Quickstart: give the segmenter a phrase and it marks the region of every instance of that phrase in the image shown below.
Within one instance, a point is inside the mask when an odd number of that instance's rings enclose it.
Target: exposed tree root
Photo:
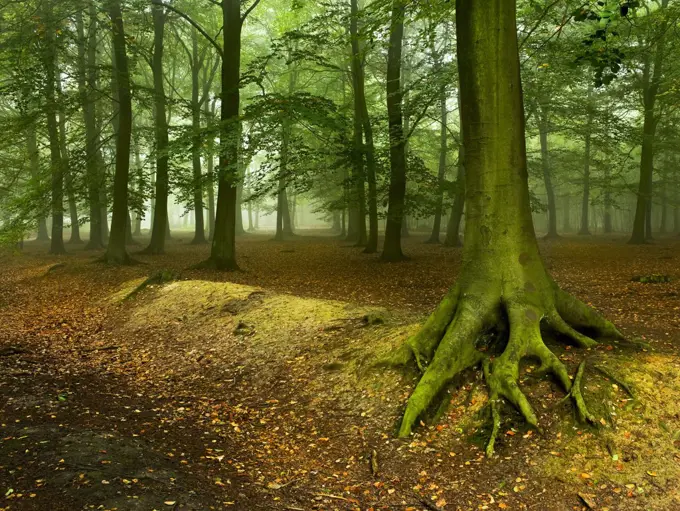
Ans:
[[[595,423],[594,417],[588,412],[580,389],[585,363],[580,366],[573,383],[566,367],[542,340],[541,329],[542,324],[581,348],[591,348],[598,343],[576,329],[595,332],[598,336],[621,339],[622,335],[612,324],[588,306],[558,288],[550,279],[541,289],[529,282],[522,286],[515,285],[510,288],[513,293],[499,291],[495,285],[481,291],[479,286],[474,286],[475,292],[465,292],[464,283],[453,287],[420,330],[395,352],[377,364],[384,366],[401,366],[414,362],[423,374],[407,404],[399,430],[400,438],[410,435],[414,426],[425,412],[438,404],[437,399],[456,375],[467,369],[481,365],[489,392],[492,421],[492,432],[487,448],[487,455],[491,456],[501,423],[501,404],[504,399],[517,409],[529,425],[538,428],[538,419],[531,405],[518,385],[521,360],[527,357],[540,361],[539,373],[552,374],[571,398],[582,420]],[[507,341],[504,348],[497,357],[478,349],[479,340],[490,336],[497,341]]]
[[[630,386],[624,381],[618,378],[606,369],[600,366],[595,365],[594,368],[601,373],[606,377],[613,381],[626,391],[632,399],[637,400],[637,398],[634,393]]]

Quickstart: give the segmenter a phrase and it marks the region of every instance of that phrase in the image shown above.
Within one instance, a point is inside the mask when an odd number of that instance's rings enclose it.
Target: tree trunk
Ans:
[[[30,124],[27,130],[27,150],[29,157],[31,177],[35,184],[39,189],[41,188],[39,152],[37,142],[37,136],[34,124]],[[37,221],[38,226],[37,235],[37,241],[49,241],[46,217],[40,212]]]
[[[674,214],[674,230],[675,234],[680,235],[680,169],[676,163],[675,170],[675,184],[674,188],[676,191],[675,197]]]
[[[222,0],[223,22],[223,50],[220,139],[220,157],[216,219],[210,257],[206,265],[213,268],[223,270],[233,270],[238,269],[236,260],[235,233],[236,220],[235,215],[236,194],[238,181],[238,148],[240,143],[239,134],[240,82],[241,39],[242,25],[239,0]]]
[[[547,195],[548,209],[548,230],[546,238],[558,238],[557,225],[556,203],[554,189],[552,183],[552,173],[550,165],[548,139],[548,135],[550,131],[549,114],[547,107],[541,107],[539,124],[541,151],[542,171]]]
[[[55,93],[57,76],[56,69],[57,47],[55,38],[56,30],[53,19],[52,0],[43,2],[45,30],[45,49],[44,53],[45,81],[45,92],[47,127],[50,151],[52,195],[51,200],[52,226],[50,254],[62,254],[66,252],[63,239],[63,192],[64,182],[63,173],[64,169],[61,151],[57,115],[58,107]]]
[[[207,161],[207,176],[208,208],[209,240],[212,241],[214,236],[215,222],[215,198],[214,189],[215,185],[214,162],[214,138],[209,130],[207,149],[204,157]],[[207,127],[211,124],[214,116],[214,111],[211,111],[211,109],[206,98],[204,105],[204,115]]]
[[[351,7],[350,30],[352,54],[352,72],[354,95],[354,115],[360,120],[363,132],[360,147],[361,158],[365,158],[366,180],[368,184],[368,206],[369,228],[364,254],[376,253],[378,249],[378,218],[376,172],[376,167],[373,131],[367,106],[365,94],[365,65],[364,46],[361,41],[358,24],[359,12],[358,0],[351,0]],[[360,245],[362,240],[358,240]]]
[[[640,168],[640,177],[635,216],[630,244],[642,244],[652,238],[651,223],[653,184],[654,158],[654,144],[658,119],[655,114],[655,106],[663,72],[664,53],[665,49],[665,35],[667,22],[665,16],[659,28],[659,35],[653,65],[653,70],[649,69],[651,65],[650,56],[646,57],[643,73],[642,87],[644,115],[643,134]],[[669,0],[662,0],[661,5],[662,10],[667,7]]]
[[[570,215],[571,217],[570,208],[570,204],[571,200],[569,195],[565,194],[562,199],[563,205],[563,209],[562,213],[563,217],[563,232],[571,232]]]
[[[77,204],[74,188],[75,175],[70,167],[66,128],[66,117],[62,100],[62,91],[61,76],[56,76],[56,92],[59,99],[58,115],[59,137],[59,141],[63,170],[63,178],[66,191],[69,208],[69,215],[71,227],[71,234],[68,244],[82,244],[83,242],[80,236],[80,226],[78,217]],[[58,61],[55,60],[55,68],[58,68]]]
[[[166,237],[169,229],[168,214],[168,203],[169,181],[168,175],[169,165],[168,147],[169,143],[167,109],[167,102],[164,85],[164,74],[163,63],[166,14],[163,7],[154,4],[152,8],[154,29],[154,48],[152,60],[152,67],[154,87],[154,115],[156,154],[155,207],[150,243],[143,253],[155,255],[164,253]]]
[[[203,244],[207,243],[205,232],[203,209],[203,180],[201,164],[201,114],[200,95],[201,89],[199,81],[200,60],[198,48],[198,34],[196,28],[192,32],[192,63],[191,67],[192,83],[192,120],[194,135],[194,139],[192,147],[193,191],[194,213],[195,217],[194,228],[194,237],[191,244]]]
[[[440,239],[441,223],[443,211],[444,187],[447,164],[448,142],[447,136],[448,118],[446,87],[442,86],[440,92],[440,113],[441,117],[440,140],[439,165],[438,172],[438,185],[437,200],[432,231],[428,243],[432,243],[436,244],[440,243]]]
[[[609,166],[607,165],[604,170],[604,190],[603,194],[604,210],[604,233],[609,234],[613,232],[612,209],[611,179]]]
[[[76,15],[76,23],[78,38],[78,88],[83,115],[86,141],[85,150],[85,157],[90,229],[89,240],[86,249],[101,249],[104,245],[100,199],[100,189],[103,171],[98,165],[102,158],[100,152],[100,141],[96,119],[96,103],[93,93],[97,82],[96,59],[96,39],[97,35],[96,26],[96,7],[93,3],[89,5],[89,28],[86,36],[82,12],[78,11]]]
[[[590,101],[590,93],[588,99],[588,116],[586,130],[585,143],[584,162],[583,189],[581,223],[578,235],[590,235],[589,224],[590,192],[590,173],[591,151],[591,142],[592,108]]]
[[[466,168],[467,215],[462,269],[458,281],[420,331],[385,361],[392,364],[403,364],[415,359],[424,372],[407,405],[399,431],[400,437],[410,436],[413,427],[428,408],[438,408],[445,389],[459,372],[482,364],[489,393],[493,428],[486,453],[491,457],[501,424],[500,402],[503,398],[516,407],[530,425],[537,427],[537,417],[518,384],[520,363],[525,356],[539,359],[542,369],[553,374],[568,393],[572,385],[567,369],[542,341],[541,324],[568,337],[579,346],[595,346],[595,341],[579,333],[570,326],[591,327],[600,334],[621,337],[615,327],[581,302],[560,290],[547,273],[541,259],[534,231],[529,196],[524,129],[524,115],[515,18],[516,0],[457,0],[458,63],[460,75]],[[479,351],[475,345],[480,337],[494,331],[503,332],[489,350]],[[582,401],[574,400],[581,415],[592,419]]]
[[[404,27],[405,8],[402,0],[393,0],[388,54],[387,77],[387,102],[390,148],[390,182],[388,198],[388,211],[384,245],[382,259],[386,261],[399,261],[404,259],[401,246],[402,228],[406,188],[406,167],[405,140],[403,129],[401,75],[401,63]]]
[[[445,242],[445,246],[452,247],[459,247],[463,245],[460,238],[460,226],[465,207],[465,147],[463,141],[463,126],[461,117],[460,121],[461,131],[460,135],[461,141],[459,148],[459,159],[455,195],[447,227],[447,233]],[[462,111],[460,101],[460,93],[458,100],[459,112],[459,116]]]
[[[126,235],[128,216],[128,190],[130,159],[132,123],[132,106],[130,90],[130,81],[123,19],[120,0],[109,0],[107,6],[109,15],[112,25],[116,80],[118,84],[118,104],[119,108],[118,119],[119,127],[116,145],[116,156],[113,197],[113,213],[109,243],[105,257],[106,261],[112,264],[130,264],[130,259],[126,250]]]

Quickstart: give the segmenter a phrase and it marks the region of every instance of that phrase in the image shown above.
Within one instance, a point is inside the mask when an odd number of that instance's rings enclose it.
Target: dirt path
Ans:
[[[600,509],[675,509],[673,485],[677,455],[671,448],[661,469],[637,459],[664,447],[642,447],[644,431],[673,438],[680,426],[671,413],[633,431],[632,445],[607,454],[607,441],[594,441],[614,472],[623,472],[622,479],[609,476],[599,461],[574,450],[569,465],[550,466],[550,456],[562,461],[576,443],[564,437],[562,424],[574,425],[568,409],[545,408],[541,417],[548,430],[542,438],[510,423],[497,460],[485,460],[473,435],[456,421],[472,416],[485,399],[473,376],[452,398],[453,406],[437,427],[423,429],[412,442],[396,441],[391,433],[414,379],[394,374],[357,379],[353,371],[369,343],[392,342],[434,306],[456,275],[459,251],[425,245],[416,237],[406,244],[413,260],[401,265],[384,265],[333,239],[299,239],[281,244],[253,235],[239,244],[243,273],[220,275],[185,270],[203,257],[205,250],[174,243],[166,255],[130,268],[108,268],[90,261],[93,255],[81,253],[57,259],[42,255],[42,247],[28,245],[26,256],[3,256],[4,273],[0,276],[0,438],[0,510],[75,509],[303,509],[581,509],[588,502]],[[674,356],[680,343],[679,242],[670,241],[643,248],[624,247],[616,240],[570,241],[542,247],[557,282],[611,316],[629,336],[643,336],[661,352]],[[147,290],[134,300],[122,303],[109,299],[121,286],[161,270],[179,272],[185,284]],[[562,397],[553,382],[541,379],[532,385],[532,399],[551,405]],[[676,278],[671,284],[646,285],[630,282],[634,274],[667,273]],[[223,295],[216,278],[250,286],[244,298]],[[364,308],[400,310],[397,316],[363,324]],[[667,357],[655,377],[676,392]],[[573,435],[591,442],[604,436],[575,428]],[[579,354],[563,349],[561,354],[572,366],[580,360]],[[379,474],[370,473],[373,451],[378,455]],[[359,304],[350,308],[329,303],[330,299]],[[204,304],[200,286],[211,286]]]

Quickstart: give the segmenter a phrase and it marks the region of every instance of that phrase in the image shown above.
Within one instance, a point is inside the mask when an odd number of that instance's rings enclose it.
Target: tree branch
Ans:
[[[254,0],[253,4],[247,9],[241,18],[241,23],[245,22],[246,19],[249,15],[257,6],[260,2],[262,0]]]
[[[173,12],[181,17],[189,23],[205,37],[215,48],[218,52],[221,58],[224,59],[224,52],[220,45],[209,35],[203,27],[182,11],[170,5],[165,3],[161,0],[151,0],[151,3],[157,5],[161,6]]]

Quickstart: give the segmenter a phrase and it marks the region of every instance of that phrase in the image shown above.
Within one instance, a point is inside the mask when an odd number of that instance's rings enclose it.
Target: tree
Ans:
[[[652,236],[651,225],[654,161],[654,144],[659,117],[656,111],[656,105],[663,76],[663,68],[665,59],[667,18],[663,16],[659,26],[659,32],[649,36],[654,40],[655,50],[653,57],[647,52],[644,57],[642,83],[642,93],[644,117],[642,151],[640,165],[640,177],[635,216],[632,235],[629,243],[634,244],[644,243]],[[669,0],[661,0],[659,12],[662,17],[669,4]]]
[[[120,0],[108,0],[107,11],[112,24],[112,35],[115,64],[115,78],[118,84],[118,133],[116,144],[115,171],[113,193],[113,211],[109,242],[105,256],[107,262],[113,264],[129,264],[131,260],[126,250],[126,239],[128,220],[128,189],[131,143],[132,125],[132,104],[130,88],[130,80],[123,17]]]
[[[82,11],[77,11],[76,17],[78,56],[78,88],[84,120],[85,134],[85,150],[86,172],[90,225],[89,241],[85,249],[99,249],[104,247],[104,228],[102,224],[107,222],[106,213],[102,214],[102,204],[100,203],[103,172],[101,166],[102,158],[100,150],[100,137],[98,132],[96,116],[97,103],[94,96],[94,92],[97,88],[97,72],[96,63],[97,49],[96,45],[97,37],[97,31],[96,6],[92,3],[88,7],[89,19],[89,27],[86,35]]]
[[[568,393],[573,386],[566,368],[544,343],[541,332],[542,324],[582,347],[591,347],[597,343],[579,332],[575,328],[591,328],[599,335],[621,338],[621,334],[612,324],[580,301],[561,290],[548,274],[541,259],[533,227],[529,194],[523,107],[516,24],[516,0],[458,0],[456,21],[464,145],[466,149],[466,189],[467,211],[462,271],[457,282],[419,332],[408,340],[391,358],[390,363],[405,364],[413,359],[424,372],[407,405],[399,431],[399,436],[408,436],[420,417],[457,374],[470,367],[482,364],[490,395],[493,429],[486,453],[491,456],[500,425],[500,400],[504,399],[516,407],[530,425],[537,426],[537,418],[518,384],[519,365],[524,356],[540,359],[542,369],[553,373]],[[476,341],[484,333],[495,333],[491,353],[500,346],[502,351],[492,360],[488,354],[476,349]],[[575,403],[583,417],[590,417],[582,400],[574,399]]]
[[[165,79],[163,67],[164,43],[164,38],[166,19],[166,13],[162,6],[155,4],[152,8],[154,31],[154,47],[152,61],[152,68],[154,88],[154,119],[156,150],[155,205],[151,239],[149,245],[144,252],[150,254],[163,254],[165,247],[165,241],[168,225],[169,157],[168,152],[169,139],[165,89],[164,84]]]
[[[387,68],[387,100],[390,152],[390,173],[389,204],[386,225],[385,238],[382,259],[386,261],[399,261],[404,259],[401,246],[402,228],[402,223],[404,219],[404,203],[406,191],[406,140],[404,136],[402,106],[403,92],[401,86],[401,69],[404,26],[405,6],[402,0],[393,0],[392,9]]]
[[[246,18],[258,4],[260,0],[255,0],[241,15],[241,2],[237,0],[222,0],[223,26],[223,49],[219,49],[222,59],[222,75],[220,145],[220,160],[218,172],[218,192],[215,219],[215,229],[212,241],[210,258],[203,264],[220,270],[232,270],[237,269],[235,240],[236,236],[236,210],[238,178],[238,157],[240,140],[239,121],[240,97],[241,32]]]
[[[56,36],[57,28],[55,23],[52,2],[50,0],[43,3],[43,16],[45,24],[45,47],[43,55],[44,59],[46,87],[45,85],[47,127],[50,151],[51,164],[52,194],[51,204],[52,212],[52,229],[50,254],[62,254],[66,253],[63,237],[63,174],[64,170],[61,149],[57,116],[56,85],[56,67],[57,47]]]
[[[365,157],[366,178],[368,183],[368,205],[369,227],[364,253],[370,254],[378,251],[378,218],[376,172],[375,152],[373,130],[366,102],[365,81],[365,58],[364,53],[365,49],[360,36],[358,19],[359,15],[358,0],[351,0],[350,32],[352,53],[352,74],[354,94],[354,114],[361,126],[357,134],[363,134],[363,140],[359,139],[360,145],[357,149],[357,157]]]

